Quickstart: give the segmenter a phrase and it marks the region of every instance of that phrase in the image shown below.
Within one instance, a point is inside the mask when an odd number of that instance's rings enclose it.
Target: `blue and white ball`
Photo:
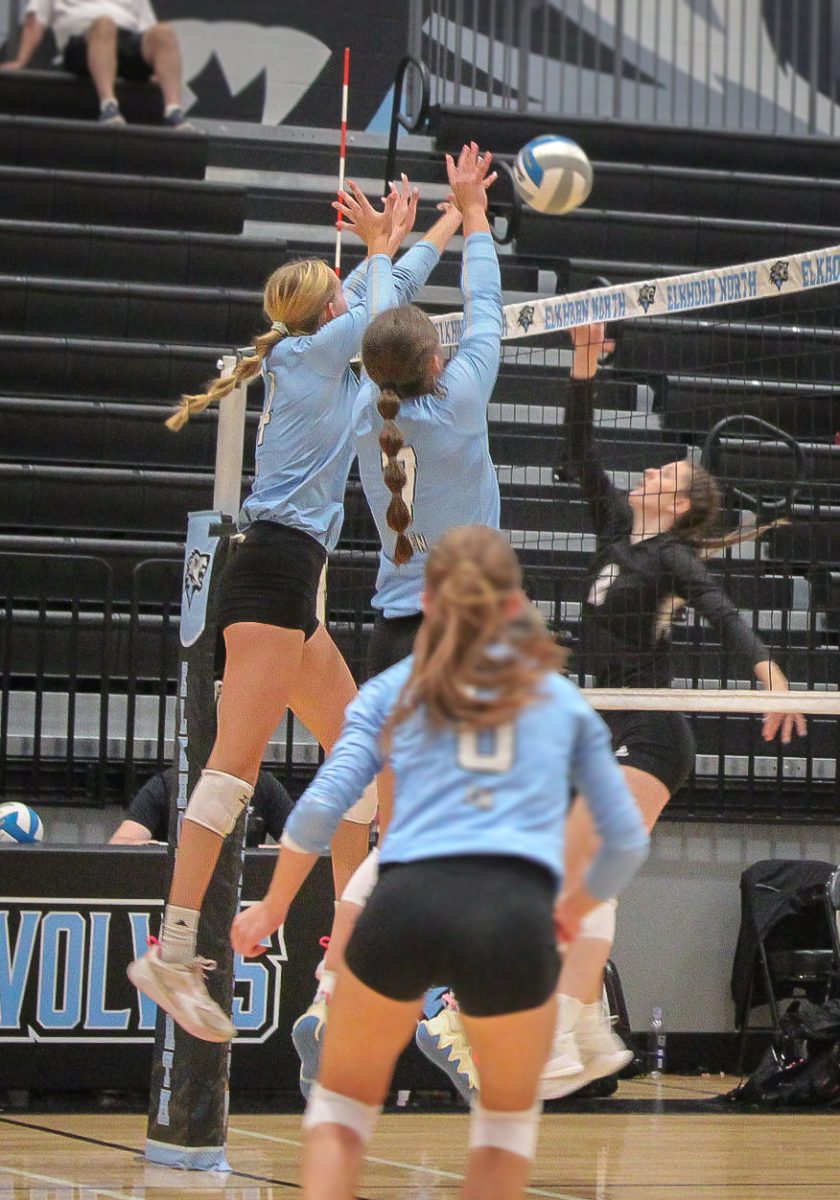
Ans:
[[[43,824],[39,816],[31,807],[19,802],[10,802],[0,805],[0,843],[6,843],[29,844],[42,841],[44,833]]]
[[[557,135],[543,135],[532,140],[519,151],[513,166],[513,175],[516,188],[522,198],[528,205],[541,213],[559,215],[572,211],[585,201],[589,195],[593,184],[593,172],[591,163],[583,149],[574,141]]]

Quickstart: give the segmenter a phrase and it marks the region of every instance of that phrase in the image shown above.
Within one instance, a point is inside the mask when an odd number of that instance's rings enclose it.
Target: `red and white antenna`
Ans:
[[[347,117],[348,107],[350,50],[347,46],[344,51],[342,93],[338,188],[337,196],[340,201],[344,189],[346,154]],[[336,275],[340,276],[341,270],[341,252],[343,221],[341,212],[339,212],[336,227],[336,238],[334,267]]]

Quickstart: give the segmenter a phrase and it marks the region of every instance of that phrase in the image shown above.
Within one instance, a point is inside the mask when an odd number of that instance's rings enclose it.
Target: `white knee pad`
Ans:
[[[615,940],[617,900],[613,898],[603,902],[590,912],[581,922],[580,937],[584,938],[605,940],[611,943]]]
[[[356,870],[346,885],[340,898],[342,902],[349,902],[363,909],[378,879],[379,849],[374,849]]]
[[[378,799],[375,780],[366,787],[360,800],[351,808],[343,814],[343,819],[354,823],[365,824],[370,824],[376,814],[378,803]]]
[[[370,1140],[381,1112],[381,1106],[367,1105],[359,1101],[329,1090],[316,1082],[311,1089],[303,1121],[303,1130],[309,1130],[320,1124],[337,1124],[352,1129],[366,1146]]]
[[[537,1103],[532,1109],[518,1112],[500,1112],[484,1109],[476,1099],[471,1106],[470,1138],[469,1145],[471,1150],[483,1147],[495,1147],[531,1160],[535,1157],[542,1103]]]
[[[238,818],[253,796],[254,788],[249,784],[236,777],[220,771],[204,769],[193,791],[184,814],[184,818],[225,838],[232,832]]]

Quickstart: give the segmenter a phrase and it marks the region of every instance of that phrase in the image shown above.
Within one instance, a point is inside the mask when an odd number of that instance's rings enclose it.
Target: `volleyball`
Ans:
[[[8,843],[29,844],[42,841],[44,832],[42,820],[33,809],[23,803],[15,802],[0,804],[0,843]]]
[[[573,140],[558,135],[543,135],[527,143],[517,154],[513,168],[514,182],[519,195],[529,206],[542,213],[559,215],[572,211],[585,201],[590,193],[593,181],[592,165],[583,149]]]

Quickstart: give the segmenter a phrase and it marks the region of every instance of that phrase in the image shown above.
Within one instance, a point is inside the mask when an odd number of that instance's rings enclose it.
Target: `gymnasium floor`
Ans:
[[[721,1109],[713,1098],[736,1083],[728,1078],[670,1078],[657,1082],[645,1079],[624,1082],[615,1098],[591,1103],[587,1112],[568,1110],[544,1116],[531,1195],[557,1200],[839,1200],[840,1194],[840,1128],[828,1113],[771,1115]],[[148,1165],[137,1155],[144,1139],[145,1119],[142,1115],[24,1115],[0,1112],[0,1200],[165,1200],[218,1195],[228,1200],[280,1200],[299,1195],[296,1166],[299,1147],[299,1116],[232,1116],[228,1149],[232,1173],[185,1173]],[[467,1136],[467,1115],[405,1113],[385,1115],[370,1150],[369,1164],[359,1194],[362,1200],[450,1200],[457,1195]]]

